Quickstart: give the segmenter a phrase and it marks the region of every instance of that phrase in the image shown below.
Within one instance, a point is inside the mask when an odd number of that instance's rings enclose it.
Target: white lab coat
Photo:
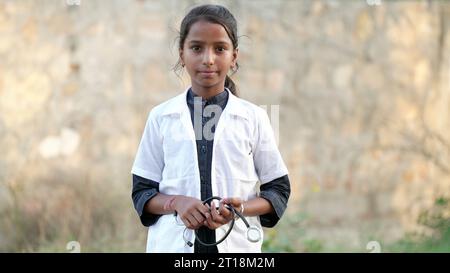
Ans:
[[[287,174],[289,174],[278,149],[267,113],[261,108],[249,102],[239,98],[226,89],[229,94],[228,102],[218,122],[214,136],[211,176],[212,192],[213,196],[228,197],[239,197],[245,200],[252,199],[258,195],[260,185]],[[195,136],[188,106],[186,102],[187,91],[153,108],[150,112],[131,172],[137,175],[160,183],[158,188],[161,193],[172,195],[185,195],[200,199],[200,181]],[[148,230],[147,252],[193,252],[194,247],[188,247],[183,239],[183,232],[185,227],[177,223],[173,215],[163,215]],[[237,220],[232,231],[225,241],[218,245],[219,252],[261,252],[262,239],[256,243],[249,242],[246,238],[246,227],[242,220]],[[246,217],[250,225],[255,225],[262,231],[259,217]],[[216,239],[222,238],[229,226],[226,225],[216,229]],[[195,233],[189,230],[185,234],[193,243],[195,239]]]

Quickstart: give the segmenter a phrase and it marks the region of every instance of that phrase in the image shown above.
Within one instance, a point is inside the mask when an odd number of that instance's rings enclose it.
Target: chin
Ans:
[[[218,81],[213,81],[215,82],[209,81],[202,80],[202,81],[197,82],[199,86],[200,86],[204,88],[210,88],[218,85],[221,83]]]

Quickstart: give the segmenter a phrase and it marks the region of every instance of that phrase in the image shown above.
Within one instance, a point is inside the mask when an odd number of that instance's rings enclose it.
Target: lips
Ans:
[[[205,76],[211,76],[217,73],[216,71],[199,71],[199,74]]]

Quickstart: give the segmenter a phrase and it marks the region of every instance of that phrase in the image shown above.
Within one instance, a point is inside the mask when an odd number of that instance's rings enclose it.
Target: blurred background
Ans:
[[[279,148],[290,172],[292,194],[286,214],[274,229],[267,229],[263,251],[271,252],[450,252],[450,1],[397,1],[375,0],[334,1],[260,0],[238,1],[114,0],[0,0],[0,252],[70,252],[74,243],[83,252],[145,252],[147,229],[141,225],[131,200],[131,168],[148,113],[154,106],[182,92],[190,83],[187,75],[177,76],[172,70],[178,58],[177,31],[183,17],[194,4],[219,3],[229,8],[238,20],[240,37],[240,70],[232,76],[238,85],[240,96],[258,105],[279,105]]]

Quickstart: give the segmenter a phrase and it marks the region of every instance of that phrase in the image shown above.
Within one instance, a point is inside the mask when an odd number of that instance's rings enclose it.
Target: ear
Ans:
[[[183,56],[183,49],[179,49],[179,57],[181,61],[181,63],[184,63]]]
[[[233,55],[232,66],[236,66],[236,65],[238,58],[239,52],[239,48],[237,48],[233,50]]]

